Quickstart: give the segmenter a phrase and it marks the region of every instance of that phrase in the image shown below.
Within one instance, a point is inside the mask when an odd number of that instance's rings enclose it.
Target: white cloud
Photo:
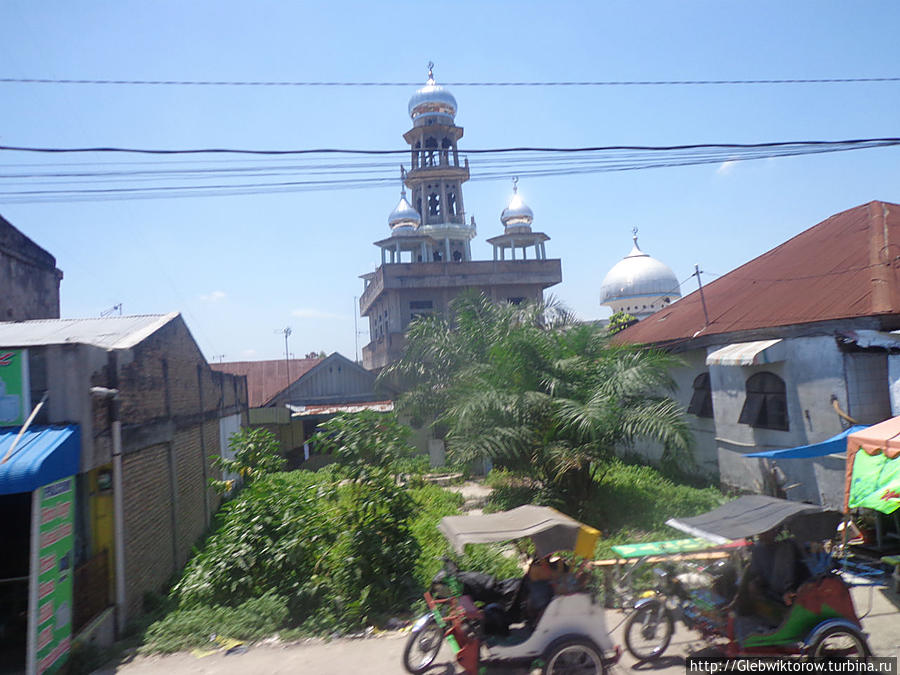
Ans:
[[[225,299],[228,295],[223,291],[217,290],[207,294],[201,295],[200,300],[204,302],[216,302]]]
[[[291,314],[292,316],[304,319],[345,319],[347,316],[328,312],[313,308],[301,308],[292,310]]]
[[[737,162],[734,160],[728,160],[719,165],[715,172],[720,175],[726,175],[730,174],[733,170]]]

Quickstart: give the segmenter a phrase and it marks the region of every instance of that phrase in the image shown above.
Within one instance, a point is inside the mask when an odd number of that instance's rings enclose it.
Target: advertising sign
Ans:
[[[30,412],[30,397],[28,371],[28,350],[8,350],[0,348],[0,426],[21,426]]]
[[[36,619],[29,624],[33,633],[28,643],[34,646],[34,655],[29,661],[34,664],[34,672],[38,674],[55,672],[64,664],[69,651],[71,634],[75,489],[73,476],[42,487],[38,489],[39,514],[35,522],[39,525],[37,555],[32,557],[32,575],[37,575],[36,594],[32,594],[30,611]]]

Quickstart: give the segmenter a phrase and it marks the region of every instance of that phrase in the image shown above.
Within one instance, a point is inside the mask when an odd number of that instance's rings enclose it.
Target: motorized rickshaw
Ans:
[[[403,658],[405,669],[414,674],[426,672],[434,662],[444,640],[452,647],[457,661],[468,675],[478,675],[486,664],[541,666],[545,675],[600,675],[619,658],[620,650],[613,643],[606,628],[603,606],[591,589],[586,569],[577,562],[579,558],[591,558],[599,532],[551,508],[527,505],[508,511],[485,515],[451,516],[443,518],[438,527],[458,554],[462,554],[466,544],[500,542],[530,539],[534,546],[535,557],[524,577],[500,581],[483,575],[461,572],[447,559],[425,596],[429,611],[415,622],[405,648]]]
[[[695,518],[668,520],[667,524],[692,535],[719,544],[742,538],[768,538],[772,559],[785,572],[773,571],[773,577],[789,579],[789,586],[779,587],[778,597],[763,598],[766,615],[746,611],[747,598],[741,598],[748,586],[737,582],[738,575],[725,564],[709,570],[710,583],[704,588],[688,588],[672,570],[654,570],[659,579],[658,590],[637,602],[625,625],[626,648],[641,661],[661,657],[669,643],[677,620],[709,639],[725,638],[724,654],[728,657],[761,656],[807,656],[818,659],[853,656],[868,657],[871,652],[846,583],[834,567],[821,542],[834,539],[842,514],[812,505],[765,496],[755,495],[743,497]]]

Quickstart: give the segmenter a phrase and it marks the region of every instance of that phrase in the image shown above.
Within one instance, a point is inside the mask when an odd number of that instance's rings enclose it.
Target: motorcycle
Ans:
[[[544,675],[600,675],[619,659],[620,649],[613,644],[605,625],[604,609],[588,582],[588,576],[582,566],[556,554],[564,550],[582,558],[590,558],[598,532],[550,508],[527,505],[510,511],[478,516],[449,516],[440,521],[439,528],[459,554],[467,543],[502,542],[530,538],[537,554],[523,578],[498,581],[486,576],[461,571],[448,559],[424,596],[429,609],[413,626],[402,656],[405,668],[415,675],[425,672],[434,662],[445,639],[454,652],[456,660],[468,675],[478,675],[486,664],[522,665],[541,668]]]
[[[657,589],[637,602],[624,627],[626,649],[639,661],[648,661],[661,657],[669,645],[676,623],[680,621],[706,639],[725,639],[724,653],[726,657],[764,656],[804,656],[814,659],[824,659],[871,656],[871,652],[847,585],[825,555],[792,561],[799,573],[797,587],[784,595],[789,604],[769,601],[769,606],[777,611],[776,618],[738,611],[745,602],[734,578],[727,584],[714,574],[709,588],[689,589],[672,570],[656,569]],[[833,537],[842,514],[814,506],[765,496],[745,496],[695,519],[671,520],[667,524],[718,543],[783,530],[792,536],[784,540],[782,550],[803,551],[797,542],[815,542]]]

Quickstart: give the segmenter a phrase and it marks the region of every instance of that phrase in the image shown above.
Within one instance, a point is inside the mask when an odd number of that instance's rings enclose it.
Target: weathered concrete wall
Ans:
[[[60,314],[59,290],[62,272],[56,268],[55,258],[32,241],[0,216],[0,311],[0,321],[16,321],[34,319],[59,318]]]

